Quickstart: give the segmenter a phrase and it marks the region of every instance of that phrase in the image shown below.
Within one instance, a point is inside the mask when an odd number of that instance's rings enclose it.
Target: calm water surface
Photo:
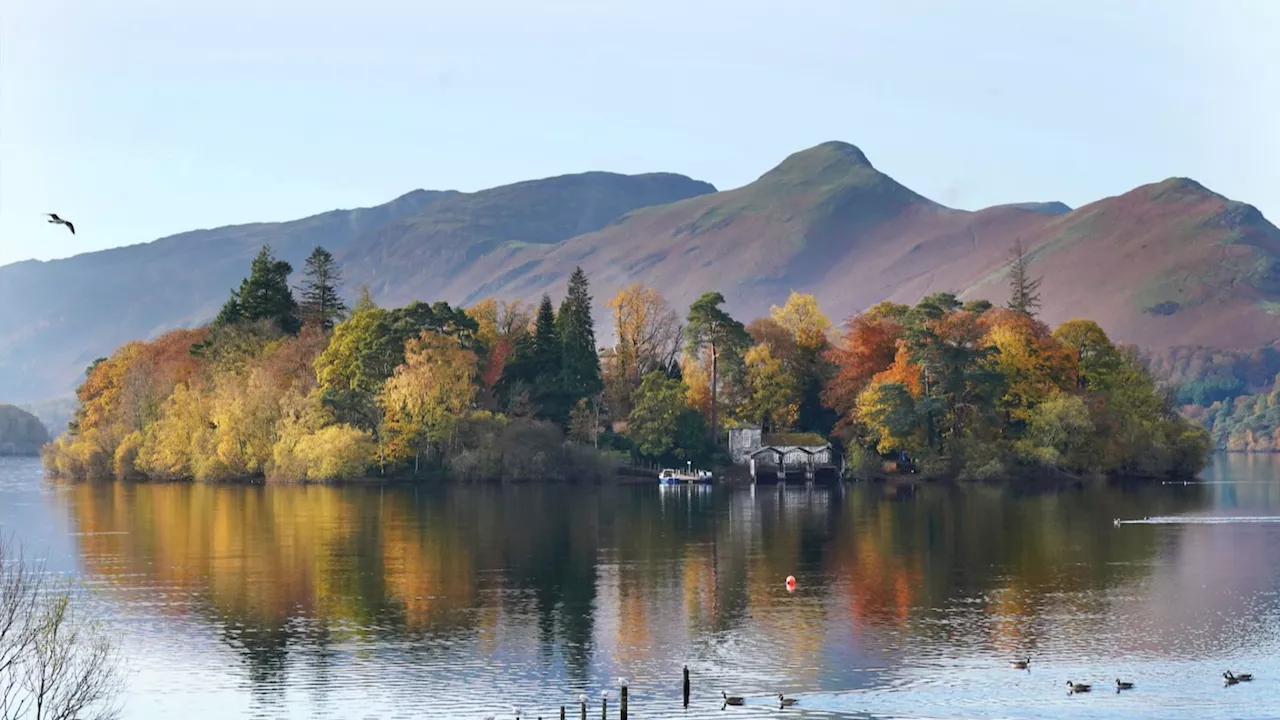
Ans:
[[[620,675],[631,679],[631,717],[1118,718],[1243,718],[1280,716],[1280,521],[1280,464],[1275,457],[1220,457],[1199,483],[1035,492],[1010,488],[854,486],[842,490],[575,488],[220,487],[189,485],[51,485],[35,461],[0,459],[0,532],[14,533],[57,572],[79,577],[128,659],[124,718],[467,718],[553,715],[584,691],[593,697],[590,717],[599,717],[598,695]],[[1224,669],[1254,672],[1257,681],[1225,689],[1219,676]],[[687,663],[693,676],[693,704],[680,709],[680,672]],[[720,710],[720,690],[751,696],[749,707]],[[766,696],[781,691],[802,698],[801,706],[781,712]],[[1067,679],[1095,683],[1091,694],[1068,696]],[[1122,695],[1108,689],[1118,675],[1139,687]],[[1031,672],[1011,670],[1008,660],[1030,654]],[[784,588],[787,574],[800,581],[794,594]]]

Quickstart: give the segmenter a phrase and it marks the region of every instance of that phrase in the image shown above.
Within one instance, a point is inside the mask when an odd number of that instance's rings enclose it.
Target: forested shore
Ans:
[[[481,481],[608,481],[635,463],[709,467],[726,462],[723,446],[727,426],[754,424],[769,432],[807,432],[833,439],[855,478],[883,475],[882,457],[907,455],[926,478],[993,479],[1054,475],[1168,477],[1194,474],[1204,465],[1210,446],[1207,432],[1177,414],[1173,394],[1159,386],[1136,348],[1115,346],[1095,322],[1074,319],[1053,330],[1038,319],[1038,279],[1028,277],[1019,248],[1010,255],[1010,298],[1003,308],[938,292],[911,306],[882,302],[835,328],[812,296],[793,292],[784,304],[745,324],[728,313],[720,293],[709,291],[679,313],[654,287],[624,286],[605,305],[614,323],[607,342],[598,345],[588,277],[575,270],[558,307],[545,295],[537,306],[487,299],[465,308],[415,302],[400,308],[379,308],[364,290],[350,309],[341,298],[341,273],[328,252],[317,247],[295,292],[288,282],[294,270],[264,247],[241,285],[211,324],[125,345],[89,366],[68,431],[44,450],[46,467],[56,476],[83,479],[307,482],[378,478]]]

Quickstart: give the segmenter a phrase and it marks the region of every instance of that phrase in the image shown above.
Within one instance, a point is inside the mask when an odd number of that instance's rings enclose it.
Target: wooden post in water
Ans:
[[[690,678],[689,671],[686,664],[683,670],[683,706],[687,709],[689,705],[690,693]]]
[[[620,694],[620,716],[621,720],[627,720],[628,714],[628,687],[625,683],[621,685]]]
[[[601,716],[602,720],[607,720],[607,691],[604,691],[601,698],[602,702],[602,711]]]
[[[564,705],[563,704],[560,708],[560,720],[566,720],[566,710]]]

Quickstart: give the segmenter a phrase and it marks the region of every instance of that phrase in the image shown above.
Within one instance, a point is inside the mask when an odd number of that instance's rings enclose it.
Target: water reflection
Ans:
[[[59,499],[72,519],[85,574],[117,601],[120,615],[143,628],[137,650],[181,664],[180,651],[160,642],[178,631],[214,637],[237,657],[240,666],[212,672],[253,699],[248,714],[274,716],[424,713],[450,717],[488,714],[514,703],[545,716],[582,690],[597,696],[602,682],[622,674],[632,678],[635,709],[676,707],[680,666],[688,663],[698,679],[694,694],[804,692],[806,707],[894,716],[929,707],[962,716],[1029,712],[1034,672],[997,698],[988,673],[1025,653],[1048,665],[1119,656],[1163,662],[1168,675],[1171,663],[1276,646],[1277,571],[1250,566],[1280,549],[1275,528],[1114,526],[1114,518],[1206,516],[1280,509],[1275,483],[1040,488],[872,485],[833,489],[777,489],[489,487],[440,489],[88,484],[61,489]],[[793,593],[782,584],[788,574],[800,580]]]

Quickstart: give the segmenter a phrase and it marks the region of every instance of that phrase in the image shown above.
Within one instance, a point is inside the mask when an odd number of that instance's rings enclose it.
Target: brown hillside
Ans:
[[[1274,343],[1280,336],[1280,233],[1252,206],[1228,200],[1187,179],[1171,179],[1096,202],[1048,221],[1035,235],[1023,235],[1023,241],[1032,252],[1032,267],[1045,276],[1042,289],[1045,319],[1056,323],[1077,315],[1094,318],[1116,337],[1150,348],[1199,345],[1230,349],[1253,349]],[[1004,279],[1002,270],[979,279],[968,289],[968,295],[998,295]]]
[[[973,212],[950,209],[921,197],[875,169],[858,148],[842,143],[829,143],[796,154],[748,186],[637,211],[605,228],[550,247],[507,246],[478,258],[462,272],[433,277],[429,283],[453,301],[469,303],[488,295],[532,299],[545,292],[557,297],[571,269],[580,263],[589,274],[600,305],[622,285],[638,281],[656,286],[676,305],[683,306],[709,288],[723,291],[733,311],[746,319],[763,313],[792,290],[814,293],[829,313],[838,319],[885,299],[910,303],[931,292],[945,291],[1002,302],[1008,253],[1019,239],[1031,256],[1033,269],[1043,275],[1043,315],[1051,324],[1082,315],[1096,319],[1119,340],[1155,348],[1188,345],[1250,350],[1280,339],[1280,233],[1253,207],[1225,199],[1188,180],[1170,180],[1070,211],[1059,203],[1004,205]],[[394,300],[406,300],[412,292],[401,289]]]
[[[970,212],[944,207],[910,190],[875,168],[857,147],[832,141],[793,155],[749,185],[719,193],[708,184],[669,174],[632,176],[592,173],[543,179],[472,193],[419,191],[377,208],[329,213],[289,223],[269,223],[193,232],[149,243],[45,263],[29,262],[0,267],[0,400],[32,401],[68,393],[91,361],[127,341],[206,321],[217,311],[261,244],[269,243],[296,267],[316,243],[333,249],[343,267],[349,297],[367,283],[378,301],[395,306],[416,299],[468,304],[484,297],[535,299],[544,292],[558,298],[575,264],[588,271],[601,321],[604,302],[622,285],[638,281],[655,286],[681,309],[707,289],[722,291],[733,312],[745,320],[766,312],[793,290],[814,293],[834,320],[886,299],[912,303],[926,293],[945,291],[1002,302],[1008,251],[1018,239],[1029,252],[1033,271],[1043,274],[1043,316],[1053,324],[1077,316],[1095,317],[1115,338],[1155,349],[1189,345],[1248,351],[1280,341],[1280,232],[1253,207],[1218,196],[1190,180],[1172,179],[1072,210],[1058,203],[1023,203]],[[606,321],[598,331],[603,341],[613,329]]]

